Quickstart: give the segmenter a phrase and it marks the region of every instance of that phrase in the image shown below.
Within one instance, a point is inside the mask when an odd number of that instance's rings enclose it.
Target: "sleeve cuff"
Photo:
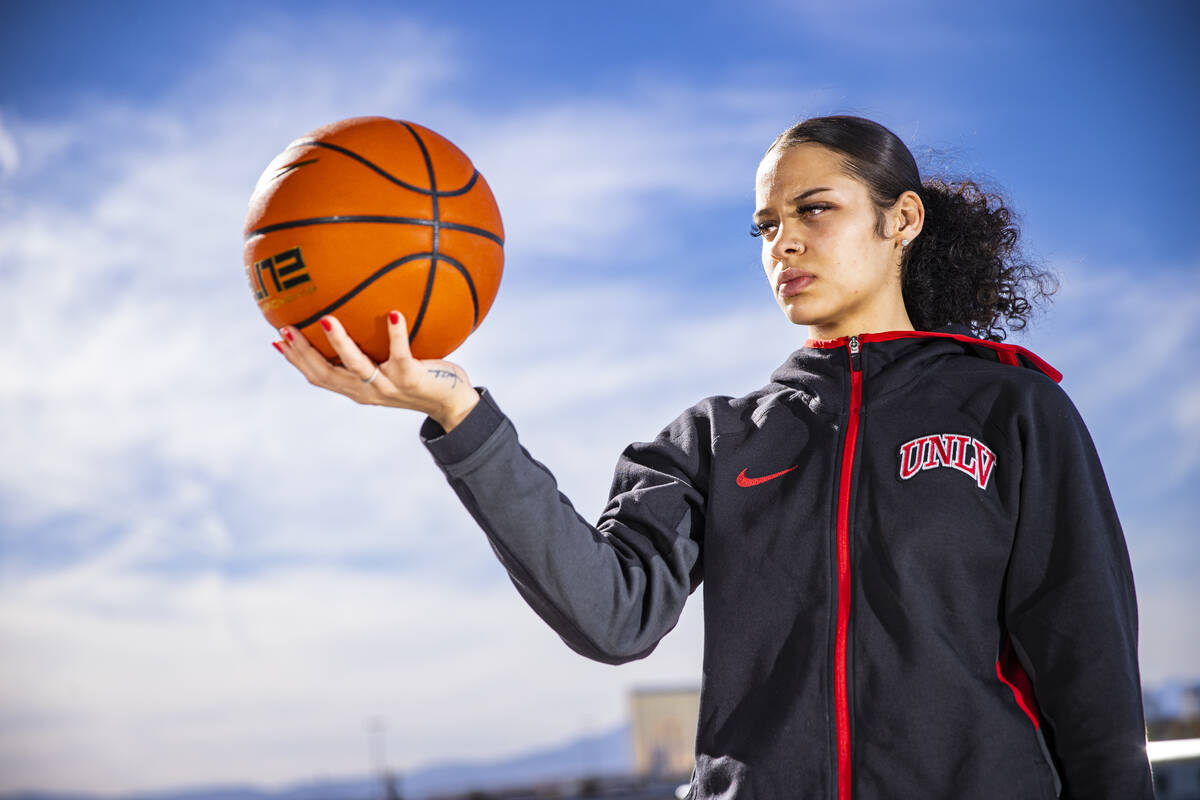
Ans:
[[[420,429],[420,439],[437,461],[442,464],[452,464],[465,459],[481,447],[505,419],[505,415],[498,407],[486,388],[476,387],[481,399],[458,426],[447,433],[440,424],[431,418],[426,418]]]

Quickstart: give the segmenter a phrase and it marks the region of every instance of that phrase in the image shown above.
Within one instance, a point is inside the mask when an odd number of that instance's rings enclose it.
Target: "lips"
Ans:
[[[813,274],[802,270],[789,268],[782,271],[777,280],[777,291],[780,296],[787,297],[800,293],[812,283],[817,277]]]

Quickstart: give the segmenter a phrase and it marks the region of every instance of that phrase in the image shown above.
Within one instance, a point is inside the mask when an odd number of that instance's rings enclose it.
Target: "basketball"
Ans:
[[[415,358],[442,358],[458,347],[479,325],[490,308],[499,286],[503,265],[503,227],[491,189],[467,156],[446,138],[416,123],[380,117],[357,117],[326,125],[296,140],[271,161],[253,189],[245,225],[244,259],[247,281],[261,311],[271,326],[295,325],[328,359],[337,357],[319,328],[320,317],[333,313],[366,355],[380,363],[389,356],[387,313],[395,308],[408,321],[411,352]]]

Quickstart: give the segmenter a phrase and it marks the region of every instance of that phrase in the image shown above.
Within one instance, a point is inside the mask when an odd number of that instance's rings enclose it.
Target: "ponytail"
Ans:
[[[941,179],[927,179],[919,192],[926,211],[923,229],[906,250],[902,266],[902,290],[908,316],[917,330],[932,330],[950,323],[966,324],[977,337],[999,341],[1005,339],[1008,330],[1023,330],[1036,304],[1049,298],[1058,287],[1054,274],[1042,270],[1025,258],[1019,248],[1019,228],[1000,194],[986,192],[970,178],[948,183]]]

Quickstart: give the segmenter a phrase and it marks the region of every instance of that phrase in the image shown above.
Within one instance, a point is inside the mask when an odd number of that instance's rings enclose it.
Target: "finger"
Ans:
[[[285,340],[272,343],[293,365],[297,367],[311,384],[343,395],[359,403],[380,404],[380,397],[394,392],[395,388],[381,370],[374,377],[368,390],[366,380],[343,366],[335,366],[326,359],[323,353],[312,346],[299,330],[290,325],[279,329]],[[331,329],[336,323],[335,319],[331,324]],[[363,359],[370,363],[364,354]],[[372,365],[373,374],[376,368]]]
[[[412,358],[409,341],[409,334],[406,320],[400,312],[393,310],[388,314],[390,351],[389,360],[397,361]]]
[[[282,354],[292,366],[298,369],[310,383],[316,383],[314,377],[307,372],[300,360],[298,353],[284,340],[272,341],[272,344],[278,352]]]
[[[370,358],[365,355],[354,341],[345,331],[340,322],[333,315],[327,315],[320,319],[320,323],[330,344],[350,373],[365,381],[373,374],[376,365]]]
[[[293,326],[282,326],[279,331],[283,338],[279,348],[288,359],[305,377],[312,384],[325,387],[331,387],[337,379],[337,369],[320,352],[313,347],[299,330]]]

